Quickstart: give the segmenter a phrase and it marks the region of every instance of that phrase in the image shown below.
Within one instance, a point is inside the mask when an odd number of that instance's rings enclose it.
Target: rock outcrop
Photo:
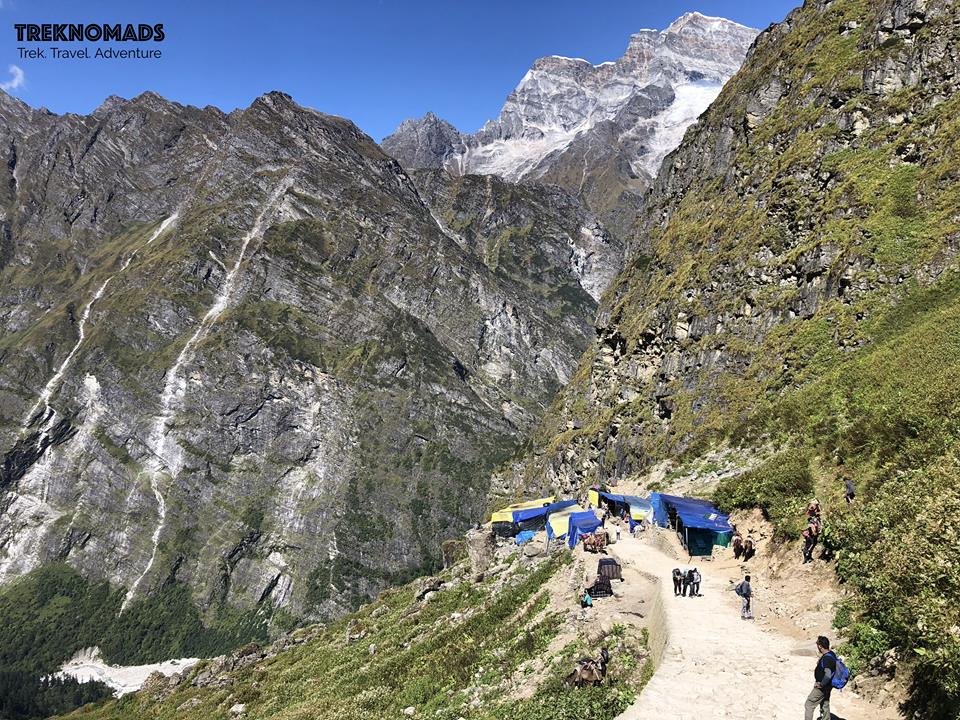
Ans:
[[[598,297],[620,264],[622,247],[565,193],[527,188],[513,192],[434,177],[425,195],[399,164],[349,122],[297,106],[288,96],[274,92],[233,113],[182,106],[149,93],[128,101],[112,97],[89,116],[49,115],[0,93],[2,334],[0,338],[0,580],[8,581],[48,561],[65,561],[93,579],[105,578],[128,589],[127,605],[161,585],[187,582],[202,608],[281,606],[297,614],[331,615],[440,560],[440,543],[481,518],[490,469],[512,452],[573,372],[577,356],[589,343]],[[523,215],[526,231],[515,235],[512,218]],[[464,211],[446,206],[454,196]]]
[[[853,2],[810,2],[759,36],[744,65],[664,164],[653,186],[626,257],[625,268],[609,289],[598,317],[597,337],[560,402],[537,432],[533,451],[504,469],[493,486],[505,495],[523,488],[576,489],[587,483],[640,474],[659,460],[701,450],[716,441],[759,442],[771,428],[771,405],[889,335],[889,328],[872,321],[910,295],[949,279],[957,266],[958,235],[950,220],[958,208],[949,198],[950,161],[942,165],[935,148],[951,141],[950,103],[955,102],[960,65],[948,45],[956,35],[956,6],[933,6],[913,0],[889,0],[867,11]]]

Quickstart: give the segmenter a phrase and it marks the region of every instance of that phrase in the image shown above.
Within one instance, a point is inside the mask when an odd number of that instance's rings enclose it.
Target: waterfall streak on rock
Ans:
[[[158,522],[151,538],[152,550],[148,564],[131,586],[121,606],[121,612],[125,611],[137,592],[141,583],[151,571],[156,561],[160,539],[166,522],[167,510],[166,500],[160,487],[160,475],[164,467],[171,478],[176,477],[180,469],[177,449],[168,440],[168,425],[185,393],[187,380],[183,373],[184,367],[192,361],[195,348],[229,305],[247,249],[251,241],[263,233],[265,221],[293,182],[288,178],[282,182],[272,194],[251,228],[243,238],[237,258],[232,268],[228,271],[213,303],[183,347],[167,374],[160,401],[160,410],[148,437],[148,446],[154,450],[145,470],[149,477],[151,489],[157,503]]]

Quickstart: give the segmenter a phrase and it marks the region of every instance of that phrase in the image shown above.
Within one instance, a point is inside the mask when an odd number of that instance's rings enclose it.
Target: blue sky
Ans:
[[[150,89],[179,102],[200,105],[212,104],[227,110],[246,105],[268,90],[284,90],[304,105],[350,118],[377,140],[390,133],[402,119],[432,111],[468,132],[497,114],[504,99],[538,56],[556,54],[584,58],[596,63],[620,57],[631,33],[643,28],[663,28],[685,11],[695,10],[760,28],[781,20],[798,1],[768,0],[605,1],[561,0],[465,1],[451,0],[339,0],[335,2],[296,0],[172,0],[165,3],[141,0],[0,0],[0,72],[12,64],[23,70],[22,84],[10,91],[33,106],[44,106],[55,112],[88,113],[110,94],[130,97]],[[167,39],[160,44],[124,44],[128,47],[160,47],[164,55],[159,61],[18,59],[14,22],[163,23]],[[0,73],[9,85],[16,76]]]

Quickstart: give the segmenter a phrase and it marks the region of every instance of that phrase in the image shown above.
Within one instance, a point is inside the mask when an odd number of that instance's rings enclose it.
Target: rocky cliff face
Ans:
[[[89,576],[127,587],[127,604],[161,585],[186,582],[203,608],[282,606],[298,614],[329,615],[438,560],[440,540],[475,521],[485,507],[488,470],[510,453],[571,374],[589,338],[597,299],[620,262],[621,249],[590,215],[563,193],[528,188],[509,192],[432,177],[425,195],[399,165],[349,122],[299,107],[283,94],[273,93],[234,113],[180,106],[148,93],[130,101],[112,98],[89,116],[53,116],[0,94],[2,220],[0,374],[0,580],[8,581],[50,560],[63,560]],[[527,231],[519,233],[496,219],[523,216]]]
[[[957,532],[957,385],[960,327],[960,199],[957,194],[960,86],[960,9],[957,4],[902,0],[873,3],[812,0],[760,36],[741,69],[665,163],[651,191],[623,270],[604,297],[594,342],[558,403],[538,430],[531,451],[504,468],[493,487],[501,492],[581,489],[585,484],[629,478],[650,483],[650,466],[667,459],[693,466],[719,447],[749,460],[769,446],[794,448],[816,471],[771,467],[724,483],[727,499],[798,518],[811,491],[828,502],[828,549],[836,554],[836,569],[851,590],[856,620],[850,654],[860,653],[861,667],[889,646],[921,665],[910,694],[914,717],[956,717],[958,681],[956,636],[958,583],[934,568],[953,566]],[[857,503],[847,508],[838,476],[856,479]]]
[[[949,44],[956,33],[956,7],[897,0],[866,9],[856,2],[808,3],[759,37],[744,66],[664,165],[648,199],[639,231],[628,248],[626,266],[603,301],[595,341],[558,407],[540,430],[541,446],[514,480],[566,487],[642,471],[655,461],[719,439],[742,436],[744,422],[762,423],[767,400],[779,398],[880,342],[885,332],[880,316],[923,289],[949,281],[956,266],[957,237],[950,165],[935,148],[949,145],[958,66]]]
[[[724,83],[738,68],[757,31],[726,20],[688,12],[663,31],[645,30],[632,36],[625,54],[620,59],[595,66],[585,60],[554,56],[538,59],[507,99],[498,117],[473,135],[462,135],[430,113],[419,120],[406,120],[394,134],[383,140],[383,148],[409,168],[445,168],[457,174],[496,174],[508,180],[534,179],[558,184],[580,197],[611,226],[627,235],[642,192],[656,174],[664,156],[679,144],[684,132],[717,95]]]

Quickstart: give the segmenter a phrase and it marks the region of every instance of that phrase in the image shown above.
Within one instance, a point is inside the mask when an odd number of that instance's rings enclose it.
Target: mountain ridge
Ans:
[[[488,121],[474,134],[463,134],[431,113],[418,120],[407,120],[380,144],[407,167],[443,168],[454,174],[497,174],[510,181],[534,180],[558,184],[579,197],[622,237],[628,236],[641,194],[655,175],[663,157],[679,143],[683,134],[739,66],[757,31],[727,20],[687,12],[662,31],[642,31],[631,35],[625,52],[619,59],[594,65],[585,60],[554,55],[537,59],[507,98],[497,119]]]
[[[589,213],[560,191],[535,199],[536,188],[507,192],[479,187],[467,213],[492,208],[501,222],[479,238],[499,250],[496,270],[477,247],[462,245],[427,204],[409,175],[351,122],[301,107],[286,94],[270,93],[234,113],[183,106],[149,92],[129,101],[108,100],[91,116],[42,114],[3,100],[4,208],[2,373],[0,571],[6,580],[53,561],[67,561],[87,577],[126,586],[128,603],[170,582],[186,584],[204,612],[229,604],[251,610],[267,605],[314,617],[342,612],[392,581],[440,562],[437,538],[469,526],[485,508],[485,469],[521,439],[574,368],[576,349],[585,346],[599,291],[619,263],[621,249]],[[389,532],[379,532],[392,505],[403,509]],[[514,212],[528,215],[521,232],[505,230]]]

